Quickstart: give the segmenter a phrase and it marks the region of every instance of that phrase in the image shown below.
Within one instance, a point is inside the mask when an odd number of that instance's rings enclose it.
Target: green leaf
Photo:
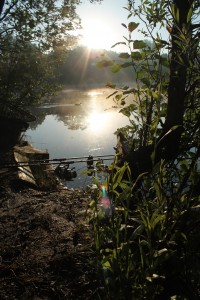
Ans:
[[[139,71],[135,74],[137,75],[137,79],[139,79],[144,78],[144,77],[146,73],[147,72],[141,71]]]
[[[121,23],[122,26],[126,28],[128,27],[123,23]]]
[[[149,87],[150,85],[150,80],[147,78],[142,78],[140,79],[142,83]]]
[[[114,191],[121,182],[125,172],[127,169],[127,165],[125,164],[124,166],[120,168],[118,172],[114,175],[114,180],[115,184],[113,185],[113,189]]]
[[[146,47],[146,43],[144,41],[140,40],[135,40],[133,43],[134,49],[141,49]]]
[[[119,112],[128,117],[132,116],[131,115],[130,110],[126,107],[124,108],[122,108]]]
[[[163,223],[160,221],[162,221],[166,218],[165,217],[164,215],[160,215],[156,216],[153,214],[151,222],[151,226],[154,230],[155,226],[159,223]]]
[[[181,232],[181,235],[186,242],[188,240],[186,235],[184,234],[186,233]]]
[[[131,111],[133,111],[137,110],[137,106],[135,104],[131,104],[128,106]]]
[[[109,260],[105,260],[107,261],[103,262],[103,264],[102,264],[104,268],[111,268],[111,266]]]
[[[167,132],[167,134],[166,132],[158,142],[157,145],[158,146],[160,142],[172,132],[176,130],[178,128],[182,126],[180,125],[174,125],[176,126],[172,126]]]
[[[96,206],[96,204],[94,200],[93,200],[89,203],[89,207],[92,209],[94,209]]]
[[[141,60],[142,58],[142,56],[140,52],[132,52],[131,55],[132,58],[136,60]]]
[[[121,58],[126,59],[130,58],[130,54],[129,54],[125,52],[124,53],[120,53],[119,56]]]
[[[125,90],[123,93],[123,95],[129,94],[133,93],[131,94],[136,93],[137,90],[134,88],[130,88],[132,89]]]
[[[166,67],[169,68],[169,62],[167,58],[165,57],[161,57],[160,60],[161,64]]]
[[[121,68],[121,65],[119,64],[114,64],[111,69],[112,72],[115,73],[119,72]]]
[[[122,94],[119,94],[115,96],[115,98],[117,101],[121,100],[122,96]]]
[[[130,117],[132,112],[136,110],[137,110],[137,106],[133,104],[130,104],[130,105],[123,108],[119,111],[121,113],[128,117]]]
[[[164,48],[167,44],[162,42],[163,41],[158,41],[160,42],[156,42],[154,48],[155,49],[160,49]]]
[[[155,100],[159,99],[158,98],[158,93],[157,93],[153,91],[152,90],[152,95]]]
[[[114,92],[107,96],[106,99],[108,99],[118,93],[118,91],[114,91]]]
[[[101,68],[111,66],[113,65],[113,62],[109,60],[102,60],[98,62],[97,62],[96,66],[98,67],[96,68]]]
[[[172,4],[172,13],[176,21],[179,23],[179,9],[176,4]]]
[[[118,42],[116,43],[110,47],[113,48],[118,45],[123,45],[121,44],[126,45],[126,42]]]
[[[139,25],[139,23],[131,22],[128,24],[128,30],[131,32],[135,30]]]
[[[192,15],[193,11],[193,7],[191,6],[187,15],[187,22],[188,24],[191,20]]]
[[[133,64],[132,62],[127,62],[122,64],[121,65],[122,68],[126,68],[134,65]]]

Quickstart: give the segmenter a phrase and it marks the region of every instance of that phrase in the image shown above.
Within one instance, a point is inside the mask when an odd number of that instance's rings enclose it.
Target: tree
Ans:
[[[5,108],[29,106],[30,104],[38,103],[47,96],[51,94],[56,90],[53,80],[57,66],[59,65],[69,49],[76,43],[77,39],[70,32],[80,27],[80,20],[76,13],[76,6],[81,2],[78,0],[49,1],[21,0],[0,1],[0,64],[0,87],[1,93],[0,100],[1,110],[5,111]]]
[[[0,74],[1,79],[0,92],[1,105],[5,107],[22,107],[40,103],[44,97],[52,94],[57,89],[53,81],[54,76],[54,71],[60,61],[57,59],[55,52],[46,54],[44,53],[36,46],[27,42],[22,46],[20,42],[14,40],[10,40],[9,51],[5,52],[1,57]]]
[[[13,0],[4,2],[0,19],[0,35],[1,49],[5,49],[6,45],[4,42],[5,37],[14,36],[19,42],[19,39],[22,43],[27,41],[36,43],[39,48],[43,50],[48,50],[64,43],[67,39],[69,35],[69,32],[76,28],[80,25],[80,21],[76,13],[76,5],[80,2],[76,0],[66,1],[30,1]]]
[[[1,15],[0,16],[0,64],[0,86],[1,94],[0,98],[1,110],[10,112],[11,111],[15,112],[17,107],[24,107],[34,103],[39,102],[54,91],[55,87],[52,83],[52,80],[55,75],[54,70],[57,65],[61,62],[63,55],[76,41],[69,33],[80,25],[80,21],[76,13],[76,6],[80,1],[30,1],[13,0],[9,1],[1,1],[0,6]]]
[[[142,171],[148,170],[152,168],[152,160],[150,157],[154,152],[154,162],[158,162],[162,159],[172,159],[176,157],[179,152],[182,137],[186,136],[185,121],[189,126],[189,110],[194,122],[194,111],[197,112],[199,95],[198,85],[199,81],[199,27],[198,20],[199,1],[181,1],[176,0],[172,1],[141,1],[141,4],[137,6],[134,1],[128,1],[129,18],[134,16],[140,19],[146,26],[147,30],[140,29],[145,38],[150,38],[154,45],[152,49],[146,45],[143,41],[134,41],[130,35],[140,24],[131,21],[128,26],[122,24],[129,32],[129,37],[125,38],[125,42],[118,42],[128,45],[130,52],[121,54],[120,57],[127,59],[131,59],[131,62],[121,64],[120,68],[132,65],[138,75],[137,78],[137,85],[138,89],[126,89],[122,92],[121,96],[117,95],[115,99],[124,99],[129,94],[133,94],[138,100],[138,106],[141,126],[139,128],[132,123],[134,127],[134,138],[132,142],[129,138],[132,150],[125,158],[135,169],[135,159],[141,161],[136,163]],[[170,42],[163,40],[158,30],[159,27],[166,27],[170,33]],[[126,107],[122,112],[129,115],[138,108],[134,105],[130,105],[128,110]],[[169,67],[169,77],[164,75],[163,69],[165,66]],[[144,165],[142,161],[144,155],[149,158]],[[198,128],[198,120],[196,124],[194,127]],[[139,176],[137,171],[135,177]],[[154,124],[155,116],[157,121]],[[168,60],[166,56],[168,50]],[[138,144],[135,142],[138,138]],[[192,106],[194,110],[192,114]]]

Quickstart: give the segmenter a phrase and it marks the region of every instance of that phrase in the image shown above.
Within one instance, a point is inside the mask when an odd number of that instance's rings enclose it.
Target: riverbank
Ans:
[[[10,179],[11,173],[0,183],[0,229],[1,233],[0,240],[0,298],[3,300],[21,299],[26,300],[68,299],[66,300],[85,299],[96,299],[95,292],[97,288],[97,282],[95,278],[95,271],[92,261],[95,255],[92,246],[91,232],[86,219],[86,213],[87,207],[91,199],[91,195],[82,189],[66,189],[60,184],[57,189],[47,190],[42,190],[37,187],[29,187],[26,185],[12,185]]]

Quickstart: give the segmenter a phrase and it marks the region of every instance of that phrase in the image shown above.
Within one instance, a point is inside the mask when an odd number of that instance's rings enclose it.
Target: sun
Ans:
[[[88,21],[86,21],[82,24],[83,30],[82,37],[80,43],[89,48],[98,49],[110,49],[111,47],[110,38],[113,34],[111,29],[108,24],[99,19],[88,19]]]

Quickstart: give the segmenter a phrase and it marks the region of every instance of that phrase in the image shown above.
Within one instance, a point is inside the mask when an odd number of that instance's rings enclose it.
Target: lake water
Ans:
[[[37,121],[31,124],[25,135],[27,140],[36,148],[48,150],[51,159],[58,158],[65,158],[104,155],[115,155],[116,137],[113,133],[119,128],[128,124],[128,118],[119,113],[112,98],[105,99],[112,91],[105,88],[100,89],[82,90],[70,89],[63,90],[54,100],[54,104],[50,105],[44,105],[38,108],[33,112],[38,116]],[[82,171],[87,169],[86,162],[72,164],[70,167],[74,167],[78,174],[77,178],[72,181],[65,181],[64,183],[68,188],[85,187],[91,183],[91,178],[86,175],[81,175]],[[109,164],[113,160],[109,160],[103,162]]]

